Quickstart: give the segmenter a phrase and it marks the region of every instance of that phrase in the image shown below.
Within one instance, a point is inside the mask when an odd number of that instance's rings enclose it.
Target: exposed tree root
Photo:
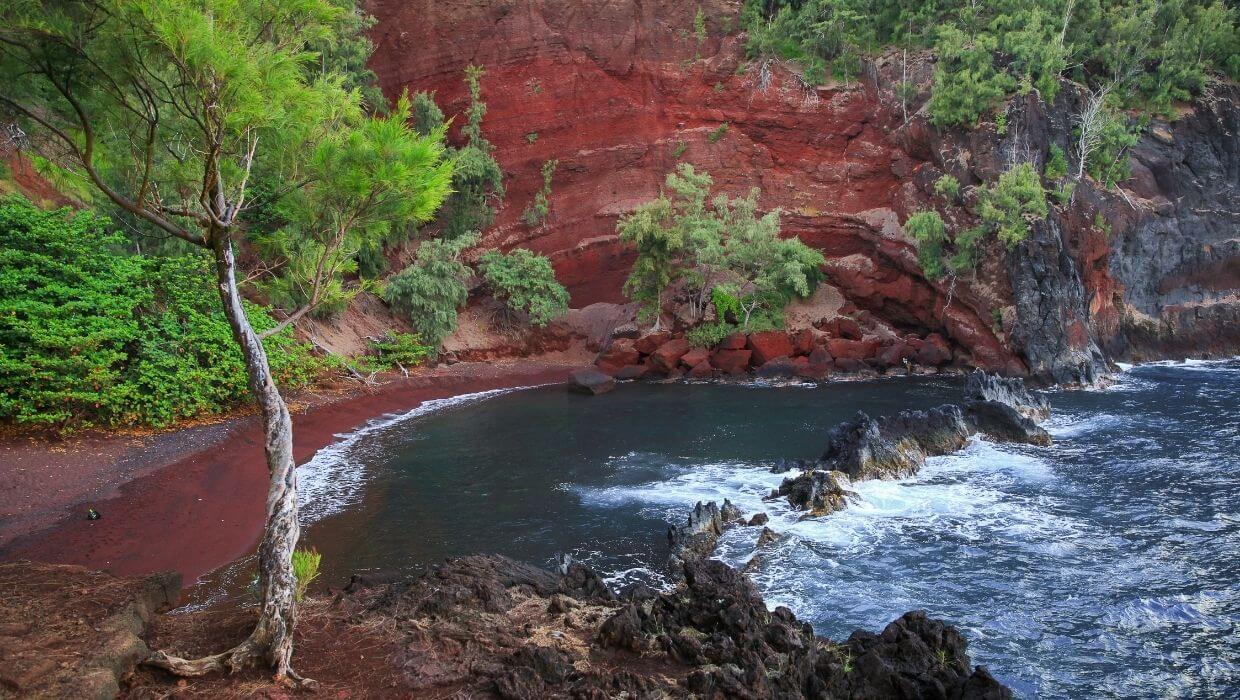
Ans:
[[[164,651],[156,651],[142,663],[146,665],[163,669],[176,676],[183,677],[200,677],[217,671],[235,673],[246,668],[267,664],[267,659],[251,638],[227,651],[194,659],[187,659],[171,655]],[[303,677],[286,664],[279,664],[285,667],[276,669],[275,679],[277,683],[295,689],[315,690],[319,684],[312,679]]]

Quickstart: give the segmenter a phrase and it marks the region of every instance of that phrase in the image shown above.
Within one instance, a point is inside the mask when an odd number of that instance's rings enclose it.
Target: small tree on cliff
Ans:
[[[179,674],[192,676],[267,662],[280,678],[302,681],[291,667],[296,583],[291,560],[299,533],[291,417],[272,375],[264,345],[245,314],[238,282],[234,246],[240,234],[239,217],[247,207],[249,175],[260,163],[267,173],[297,173],[296,160],[365,123],[356,91],[343,90],[340,77],[325,64],[316,64],[308,46],[332,45],[332,38],[358,25],[351,9],[334,0],[78,0],[52,3],[35,0],[8,0],[0,11],[0,101],[40,142],[41,150],[88,180],[121,209],[166,234],[210,252],[223,309],[246,366],[250,390],[262,413],[269,481],[265,530],[259,548],[260,611],[256,626],[247,639],[233,649],[192,661],[158,652],[150,662]],[[415,217],[435,207],[446,193],[446,176],[431,145],[419,167],[439,169],[436,175],[404,182],[405,196],[420,200]],[[393,160],[402,157],[410,140],[425,138],[390,123],[379,140],[390,140],[381,150]],[[320,255],[339,238],[340,225],[308,226]],[[324,212],[332,207],[333,192],[311,194]],[[287,191],[306,183],[288,177]]]
[[[795,238],[781,239],[778,209],[758,217],[757,208],[759,192],[755,187],[745,198],[730,199],[722,193],[706,204],[713,182],[708,173],[697,173],[690,164],[680,164],[665,180],[667,191],[620,220],[618,230],[621,240],[634,244],[639,254],[625,286],[626,293],[641,304],[643,318],[655,317],[657,329],[665,291],[676,282],[683,282],[687,291],[691,292],[699,320],[708,302],[736,308],[745,327],[758,310],[770,311],[773,318],[792,298],[808,296],[822,278],[823,256]]]

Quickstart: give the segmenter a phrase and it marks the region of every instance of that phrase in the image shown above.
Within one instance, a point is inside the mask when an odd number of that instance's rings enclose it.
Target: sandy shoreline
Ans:
[[[164,570],[179,570],[187,585],[204,574],[250,552],[262,531],[267,475],[263,457],[261,426],[256,416],[248,416],[148,437],[105,436],[69,441],[63,445],[16,440],[0,446],[3,518],[0,522],[0,561],[24,559],[81,565],[123,576],[136,576]],[[339,434],[349,432],[384,414],[407,411],[426,401],[482,391],[562,381],[581,363],[548,359],[447,365],[328,402],[317,403],[294,415],[295,457],[301,465]],[[104,515],[100,520],[88,521],[84,514],[88,503]]]

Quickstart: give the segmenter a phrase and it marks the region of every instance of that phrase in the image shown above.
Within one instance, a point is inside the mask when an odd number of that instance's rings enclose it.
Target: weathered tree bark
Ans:
[[[270,664],[278,678],[305,683],[292,669],[293,634],[296,623],[295,591],[296,585],[291,559],[299,536],[296,475],[293,454],[291,417],[274,381],[262,342],[246,317],[235,274],[236,265],[232,244],[226,233],[217,231],[211,237],[219,291],[225,313],[245,361],[250,389],[261,410],[264,425],[266,458],[270,478],[266,503],[266,524],[258,552],[261,607],[258,622],[248,638],[232,650],[189,661],[159,651],[146,662],[183,676],[199,676],[217,670],[235,671],[262,661]]]

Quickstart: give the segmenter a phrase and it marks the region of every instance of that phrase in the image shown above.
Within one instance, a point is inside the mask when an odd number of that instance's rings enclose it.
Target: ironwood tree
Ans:
[[[245,314],[238,278],[236,247],[244,235],[242,214],[249,208],[252,174],[260,171],[276,185],[271,196],[281,198],[298,191],[309,209],[300,226],[315,260],[330,260],[357,232],[350,217],[366,220],[361,232],[383,230],[386,217],[427,219],[448,193],[452,165],[442,161],[441,131],[421,136],[397,120],[372,125],[362,110],[359,90],[343,88],[345,78],[325,60],[329,49],[351,39],[360,26],[355,6],[335,0],[6,0],[0,12],[0,107],[30,135],[30,147],[89,182],[119,208],[158,231],[209,252],[221,302],[247,370],[249,389],[263,416],[266,460],[270,475],[264,532],[258,549],[260,608],[255,629],[238,647],[196,660],[157,653],[148,662],[185,676],[268,663],[281,680],[304,682],[291,666],[296,617],[293,554],[299,534],[292,422],[271,370],[264,344]],[[375,197],[393,206],[369,206]]]

